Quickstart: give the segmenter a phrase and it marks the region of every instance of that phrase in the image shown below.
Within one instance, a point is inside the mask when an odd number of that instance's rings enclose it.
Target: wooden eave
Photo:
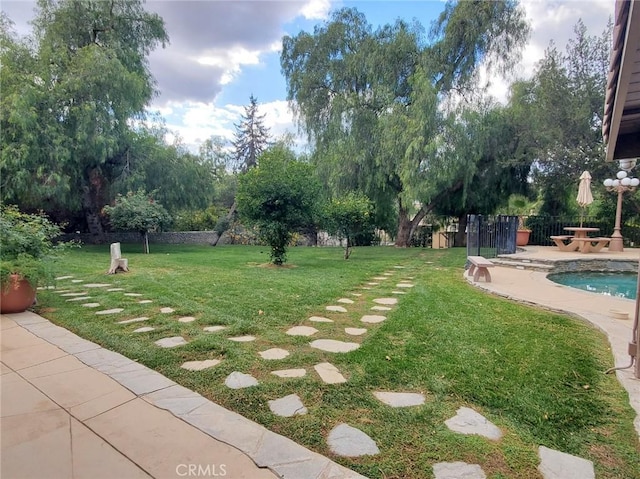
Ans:
[[[606,147],[606,161],[625,159],[640,158],[640,0],[616,0],[615,19],[605,102],[603,126],[603,137]]]

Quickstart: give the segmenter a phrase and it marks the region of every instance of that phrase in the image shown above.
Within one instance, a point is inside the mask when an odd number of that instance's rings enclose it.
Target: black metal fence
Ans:
[[[501,254],[511,254],[516,252],[516,241],[519,218],[516,216],[510,216],[500,215],[496,216],[468,215],[467,220],[467,255],[477,255],[489,258],[495,257]]]
[[[597,235],[609,237],[613,233],[614,227],[614,219],[603,220],[602,218],[577,216],[571,217],[532,216],[523,217],[524,226],[531,231],[529,242],[530,245],[550,246],[554,244],[549,236],[568,234],[563,228],[574,226],[594,227],[600,229]],[[625,246],[632,247],[640,244],[640,225],[630,222],[621,226]]]

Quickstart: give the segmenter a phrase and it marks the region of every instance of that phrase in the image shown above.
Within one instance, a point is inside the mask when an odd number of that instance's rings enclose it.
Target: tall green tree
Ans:
[[[257,166],[239,177],[237,204],[240,217],[248,224],[256,226],[263,241],[271,247],[271,259],[274,264],[281,265],[286,261],[286,250],[294,233],[316,223],[319,211],[320,185],[310,164],[297,160],[293,152],[280,145],[275,145],[261,155]]]
[[[388,222],[392,216],[397,215],[396,245],[407,246],[413,230],[428,210],[430,201],[443,191],[435,185],[446,186],[457,178],[446,177],[451,168],[443,168],[441,131],[444,119],[438,104],[453,90],[460,91],[472,84],[480,63],[500,69],[510,67],[517,58],[516,53],[526,39],[528,29],[524,21],[524,13],[515,2],[449,2],[432,30],[432,42],[428,46],[421,26],[400,21],[375,30],[356,9],[343,9],[333,13],[329,21],[315,29],[313,35],[302,31],[296,37],[284,37],[281,64],[287,83],[289,101],[293,101],[301,124],[316,149],[315,158],[323,179],[335,190],[361,190],[375,202],[378,223]]]
[[[2,64],[2,98],[0,175],[3,179],[2,198],[6,201],[14,201],[28,207],[61,208],[82,212],[89,228],[97,237],[103,234],[99,214],[106,201],[110,183],[123,172],[131,144],[131,121],[141,118],[154,93],[154,87],[147,60],[148,54],[159,45],[164,45],[168,40],[163,21],[158,15],[145,11],[141,0],[39,0],[33,25],[33,36],[25,38],[12,37],[3,21],[0,57]]]
[[[245,107],[245,110],[240,122],[235,125],[236,131],[233,143],[234,151],[233,157],[235,169],[244,172],[251,168],[256,166],[258,158],[268,145],[270,137],[269,130],[264,124],[265,115],[260,115],[258,111],[258,106],[257,99],[251,94],[249,105]]]

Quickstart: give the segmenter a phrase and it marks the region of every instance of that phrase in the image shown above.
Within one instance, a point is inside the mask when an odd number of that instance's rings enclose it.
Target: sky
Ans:
[[[163,50],[160,46],[149,57],[151,71],[156,80],[159,93],[148,110],[160,113],[171,133],[167,141],[172,141],[177,137],[195,153],[202,142],[214,135],[231,140],[251,95],[257,98],[260,113],[265,114],[265,124],[276,138],[288,132],[298,135],[296,123],[286,99],[286,82],[280,71],[279,57],[283,35],[295,36],[302,30],[312,32],[315,25],[325,22],[332,10],[343,7],[354,7],[363,12],[370,23],[375,26],[392,23],[399,18],[418,21],[428,30],[432,22],[444,8],[445,2],[433,0],[374,0],[362,1],[328,0],[147,0],[144,7],[163,16],[170,43]],[[613,15],[615,0],[521,0],[532,30],[529,42],[523,51],[522,60],[509,79],[489,78],[492,94],[502,101],[506,99],[507,84],[515,78],[528,78],[552,39],[561,50],[572,36],[575,24],[582,18],[589,35],[600,35]],[[23,35],[30,33],[29,21],[33,16],[35,2],[28,0],[1,0],[0,8],[11,19],[18,34]]]

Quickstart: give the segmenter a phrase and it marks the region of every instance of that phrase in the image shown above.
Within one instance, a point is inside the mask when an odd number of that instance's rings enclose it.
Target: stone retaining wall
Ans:
[[[212,244],[215,238],[216,233],[212,231],[191,231],[187,232],[167,232],[149,233],[148,237],[149,243],[160,244],[190,244],[203,245]],[[105,245],[116,242],[127,243],[142,243],[142,238],[139,233],[129,232],[112,232],[110,233],[105,233]],[[78,240],[86,244],[92,244],[96,243],[95,239],[92,234],[67,234],[61,238],[66,241],[71,240]],[[217,244],[225,244],[225,235]]]

